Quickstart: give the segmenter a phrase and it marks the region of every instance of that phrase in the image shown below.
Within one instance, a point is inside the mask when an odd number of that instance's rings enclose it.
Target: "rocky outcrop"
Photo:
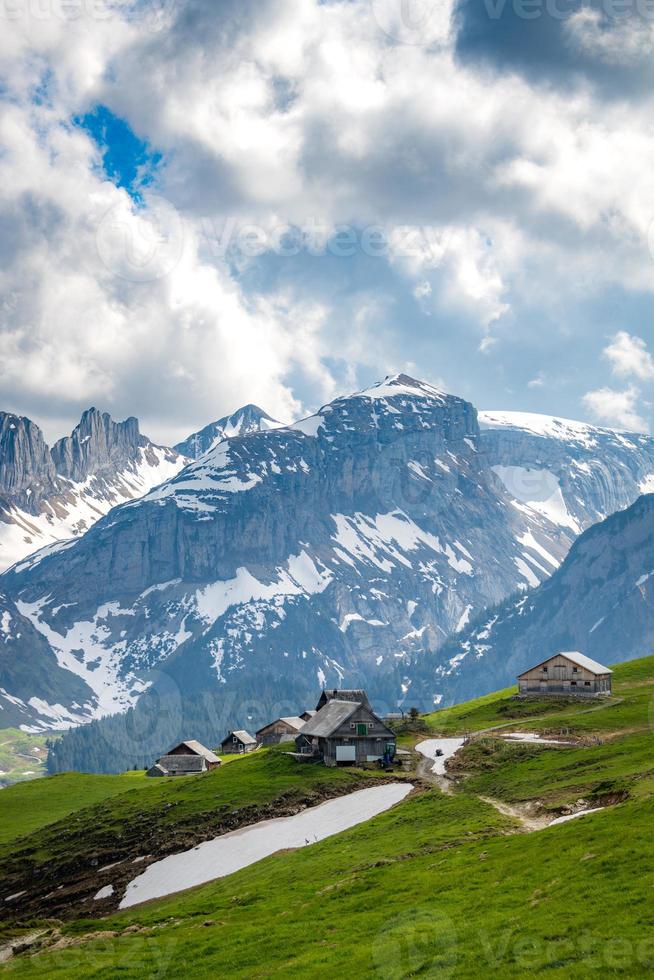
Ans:
[[[27,418],[0,412],[0,499],[14,502],[30,513],[38,512],[39,503],[43,497],[57,491],[57,473],[48,448],[41,431],[37,425]]]
[[[107,413],[100,413],[95,407],[83,412],[81,420],[70,436],[60,439],[52,449],[52,457],[57,473],[73,482],[82,482],[90,476],[97,476],[107,472],[112,475],[137,459],[139,452],[149,441],[140,435],[138,421],[134,416],[116,424]]]

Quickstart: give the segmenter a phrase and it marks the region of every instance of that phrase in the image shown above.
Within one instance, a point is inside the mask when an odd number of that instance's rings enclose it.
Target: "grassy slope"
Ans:
[[[325,975],[340,969],[356,976],[402,977],[410,975],[521,977],[534,972],[557,978],[654,975],[652,884],[654,876],[654,839],[649,832],[654,816],[654,758],[649,709],[654,695],[654,657],[617,669],[614,703],[588,713],[588,705],[526,705],[546,717],[513,725],[528,730],[566,730],[583,736],[589,743],[581,749],[508,746],[493,736],[470,744],[466,778],[453,797],[434,790],[412,798],[368,824],[299,852],[277,855],[221,881],[96,922],[74,922],[65,928],[70,940],[85,935],[82,945],[17,959],[4,969],[12,976],[95,977],[126,976],[255,977]],[[623,787],[630,800],[595,815],[528,835],[513,833],[516,824],[479,800],[477,792],[516,801],[539,799],[557,805]],[[520,704],[498,695],[429,716],[430,728],[451,734],[503,724]],[[92,940],[95,930],[116,933]],[[247,772],[238,765],[233,771],[235,780]],[[604,744],[591,744],[597,734]]]
[[[17,729],[0,729],[0,787],[9,786],[20,781],[33,779],[39,776],[45,775],[45,762],[47,757],[46,736],[29,735]]]
[[[272,750],[255,752],[217,770],[198,776],[171,780],[150,779],[142,774],[94,777],[66,774],[11,788],[0,793],[0,825],[7,823],[10,837],[22,831],[24,835],[0,845],[0,895],[7,896],[26,891],[30,897],[22,900],[23,916],[63,915],[70,906],[98,911],[91,898],[98,889],[98,868],[121,864],[102,885],[111,882],[122,889],[122,877],[133,877],[132,859],[146,855],[161,855],[189,848],[211,836],[336,795],[345,794],[381,774],[295,763],[284,751]],[[42,797],[49,786],[54,791],[54,807]],[[31,821],[37,828],[31,834],[23,830]],[[40,900],[51,891],[48,901]],[[35,878],[41,887],[34,890]],[[0,904],[0,913],[8,914]]]
[[[146,787],[155,781],[145,779],[143,774],[131,773],[124,776],[108,776],[68,773],[42,779],[29,781],[6,789],[0,795],[0,854],[4,845],[35,832],[48,825],[61,820],[73,812],[125,793],[136,785]]]

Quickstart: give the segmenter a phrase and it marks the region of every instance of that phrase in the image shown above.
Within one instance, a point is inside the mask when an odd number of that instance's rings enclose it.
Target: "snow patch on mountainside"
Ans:
[[[196,592],[196,606],[199,615],[206,625],[211,625],[225,613],[231,606],[246,604],[254,600],[269,600],[279,596],[311,595],[324,591],[332,579],[332,575],[326,568],[319,569],[314,560],[303,550],[297,555],[289,557],[286,569],[278,569],[279,578],[269,583],[263,583],[256,579],[246,567],[239,568],[235,577],[231,580],[215,582]]]
[[[548,470],[526,468],[521,466],[505,466],[497,465],[492,468],[514,499],[526,509],[541,515],[556,525],[569,528],[576,534],[582,533],[578,523],[568,510],[557,477]]]

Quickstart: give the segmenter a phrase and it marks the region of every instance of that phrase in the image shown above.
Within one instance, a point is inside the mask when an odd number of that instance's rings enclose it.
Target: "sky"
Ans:
[[[91,404],[120,418],[136,414],[148,436],[168,445],[250,401],[284,421],[306,414],[335,397],[403,370],[471,400],[478,408],[541,412],[647,432],[654,426],[654,1],[646,0],[0,0],[0,409],[27,415],[53,440],[69,430]]]

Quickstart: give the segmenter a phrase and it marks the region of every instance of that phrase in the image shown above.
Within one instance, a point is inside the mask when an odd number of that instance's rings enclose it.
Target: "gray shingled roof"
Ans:
[[[361,706],[361,702],[345,701],[330,699],[316,714],[312,719],[306,723],[302,729],[301,734],[310,737],[328,737],[346,721]]]
[[[577,651],[562,651],[552,655],[544,660],[522,672],[518,677],[521,678],[531,670],[534,670],[549,662],[557,656],[563,657],[596,675],[610,674],[614,672],[607,667]]]
[[[191,754],[196,754],[203,757],[208,763],[220,763],[220,758],[214,753],[196,740],[185,740],[173,748],[178,748],[182,746],[186,747],[191,750]]]
[[[223,742],[223,744],[235,736],[244,744],[256,744],[256,739],[245,730],[236,730],[229,732]]]
[[[322,691],[318,704],[324,698],[328,701],[333,700],[357,702],[370,709],[371,706],[366,693],[364,689],[331,689]]]

